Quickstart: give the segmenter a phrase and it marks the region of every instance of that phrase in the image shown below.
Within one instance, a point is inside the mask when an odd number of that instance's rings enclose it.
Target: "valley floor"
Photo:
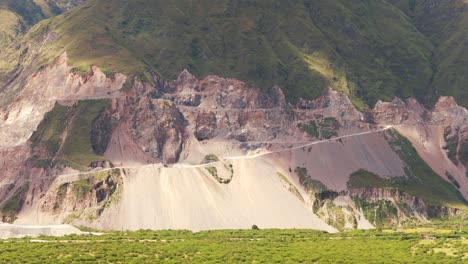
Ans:
[[[86,262],[109,263],[226,263],[462,263],[468,261],[468,230],[453,232],[439,232],[429,229],[407,232],[354,231],[337,234],[330,234],[309,230],[291,230],[268,229],[264,230],[233,230],[207,231],[194,233],[189,231],[156,231],[110,232],[99,235],[72,235],[58,238],[50,237],[29,238],[5,240],[0,242],[0,262],[5,263],[13,262],[30,263],[77,263]]]

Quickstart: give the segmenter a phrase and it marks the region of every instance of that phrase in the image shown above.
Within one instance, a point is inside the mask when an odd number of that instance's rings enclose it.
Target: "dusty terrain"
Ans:
[[[109,229],[187,229],[194,230],[236,228],[249,228],[255,224],[263,228],[312,228],[333,232],[337,229],[328,223],[336,222],[335,209],[339,211],[347,228],[372,228],[371,224],[346,193],[348,180],[352,173],[363,169],[386,179],[405,175],[405,163],[389,144],[381,132],[394,127],[412,142],[423,159],[442,177],[449,181],[447,171],[456,179],[461,193],[467,198],[466,162],[461,158],[462,142],[467,136],[467,111],[448,98],[442,98],[432,111],[425,109],[412,99],[377,103],[376,107],[363,113],[357,111],[345,94],[327,88],[322,97],[312,101],[300,100],[296,106],[287,103],[280,88],[273,87],[267,91],[259,91],[238,80],[210,76],[200,81],[184,70],[177,80],[169,82],[155,77],[155,86],[134,80],[123,89],[128,77],[118,74],[108,78],[96,67],[85,77],[71,72],[65,54],[54,63],[26,80],[26,84],[9,106],[1,111],[0,134],[4,139],[0,146],[1,186],[3,203],[17,194],[21,186],[28,184],[20,209],[14,217],[4,218],[23,224],[52,224],[69,223]],[[34,163],[35,155],[48,157],[46,151],[34,149],[29,139],[48,112],[58,104],[69,105],[89,99],[107,99],[111,103],[95,118],[91,133],[93,150],[108,161],[90,164],[89,168],[81,171],[62,164],[38,168]],[[333,200],[334,208],[323,205],[317,212],[317,191],[304,186],[296,168],[304,168],[309,178],[318,182],[328,191],[341,194]],[[448,159],[445,138],[459,137],[452,160]],[[202,164],[208,156],[215,161]],[[62,146],[53,159],[60,158]],[[67,130],[60,137],[67,138]],[[34,89],[40,84],[45,89]],[[449,126],[453,134],[446,133]]]

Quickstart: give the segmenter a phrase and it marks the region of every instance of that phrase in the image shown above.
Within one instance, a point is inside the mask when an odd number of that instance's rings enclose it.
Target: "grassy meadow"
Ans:
[[[462,263],[468,261],[468,230],[457,232],[436,232],[431,229],[415,232],[392,232],[358,231],[330,234],[309,230],[271,230],[233,230],[193,232],[187,231],[157,231],[111,232],[100,235],[75,235],[57,238],[45,237],[4,240],[0,242],[0,262],[5,263],[169,263]]]

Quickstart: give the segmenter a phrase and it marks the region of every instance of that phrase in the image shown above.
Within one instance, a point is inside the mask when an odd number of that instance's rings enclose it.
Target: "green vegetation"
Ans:
[[[103,171],[84,173],[79,175],[80,179],[76,181],[65,183],[58,187],[56,191],[57,195],[56,203],[54,206],[54,210],[60,211],[64,201],[68,200],[67,204],[73,203],[73,213],[69,214],[65,220],[66,223],[72,223],[78,219],[92,221],[98,216],[120,198],[118,186],[122,184],[121,169],[112,169]]]
[[[453,185],[444,180],[432,170],[418,154],[412,144],[392,128],[389,132],[385,132],[385,136],[390,145],[399,155],[406,164],[405,175],[400,177],[393,177],[389,179],[384,179],[370,172],[364,170],[360,170],[352,174],[347,184],[348,189],[367,188],[373,188],[396,189],[416,197],[422,198],[427,205],[445,206],[459,208],[467,211],[467,203],[458,191],[454,186],[457,186],[457,182],[452,181]]]
[[[444,180],[431,169],[429,165],[420,157],[410,141],[401,136],[396,130],[392,129],[384,133],[385,137],[391,146],[406,164],[405,173],[405,177],[397,177],[392,179],[392,185],[401,190],[411,195],[418,197],[423,198],[425,202],[431,205],[442,205],[466,209],[467,207],[467,203],[455,187],[451,184]]]
[[[313,207],[314,213],[322,219],[328,224],[334,227],[341,232],[346,230],[345,225],[347,221],[355,228],[357,225],[356,218],[352,215],[347,215],[343,212],[343,208],[334,204],[333,201],[334,197],[333,199],[316,200]],[[352,209],[348,211],[352,212]]]
[[[468,73],[466,69],[468,62],[468,55],[466,41],[466,36],[468,36],[468,17],[466,14],[466,0],[440,1],[436,4],[431,1],[403,0],[388,0],[393,4],[404,12],[407,16],[408,20],[412,22],[424,36],[432,42],[435,46],[431,57],[431,61],[433,70],[433,80],[429,83],[427,91],[429,100],[433,102],[437,98],[433,95],[451,95],[457,98],[458,103],[466,107],[468,106],[468,91],[465,86],[468,80]]]
[[[325,117],[325,118],[321,115],[315,115],[315,120],[312,120],[307,123],[299,123],[298,128],[312,136],[316,138],[325,139],[329,139],[332,137],[337,135],[337,131],[340,125],[338,121],[333,117]]]
[[[330,190],[321,182],[317,180],[311,178],[306,168],[301,167],[297,167],[294,171],[299,177],[299,181],[308,193],[310,197],[312,205],[312,211],[322,219],[328,224],[336,228],[341,231],[343,231],[347,220],[356,227],[355,218],[351,215],[345,215],[341,206],[336,206],[333,202],[334,199],[340,195],[337,191]],[[352,212],[353,211],[350,207],[348,211]],[[299,197],[302,199],[302,196]]]
[[[25,184],[21,187],[6,201],[3,204],[0,208],[1,217],[2,221],[7,222],[12,222],[17,219],[16,218],[17,213],[18,214],[22,207],[26,197],[26,193],[28,192],[29,188],[29,184]]]
[[[306,168],[300,167],[298,167],[293,171],[298,175],[300,184],[308,191],[310,191],[314,193],[319,193],[325,191],[329,190],[328,189],[323,183],[317,180],[312,179],[310,175],[308,173]]]
[[[51,17],[55,15],[57,15],[65,11],[69,10],[79,4],[90,0],[34,0],[34,1],[41,9],[43,14],[47,17]]]
[[[217,168],[213,166],[205,167],[205,168],[219,183],[224,184],[229,184],[231,181],[233,177],[233,173],[234,173],[232,164],[229,164],[229,166],[224,165],[227,170],[229,170],[230,174],[230,177],[228,178],[223,178],[219,176]]]
[[[218,175],[216,167],[209,166],[211,167],[206,167],[206,169],[211,175],[217,179],[218,177]]]
[[[0,58],[0,78],[15,69],[19,61],[22,68],[32,61],[17,60],[24,48],[17,50],[19,43],[37,43],[52,29],[58,38],[44,46],[41,53],[33,63],[34,70],[48,64],[65,50],[68,54],[71,62],[80,72],[87,72],[92,64],[99,65],[108,75],[119,71],[151,82],[153,72],[172,80],[185,68],[199,77],[214,74],[241,79],[261,88],[267,88],[276,83],[284,88],[289,99],[318,97],[324,88],[329,86],[349,94],[352,102],[361,110],[381,99],[389,101],[396,95],[403,97],[413,96],[430,105],[441,95],[454,95],[461,105],[468,106],[468,93],[464,87],[468,77],[465,70],[468,60],[464,38],[467,34],[468,16],[464,15],[465,0],[444,1],[433,6],[429,1],[404,0],[354,1],[341,0],[319,1],[290,1],[286,2],[251,0],[240,3],[227,0],[213,2],[180,0],[169,2],[160,0],[112,1],[92,1],[69,12],[40,22],[2,51]],[[15,15],[31,25],[44,18],[56,15],[83,1],[63,0],[0,0],[0,9],[9,8],[15,14],[2,17],[10,31],[15,27]]]
[[[332,137],[337,135],[337,132],[333,130],[322,130],[322,137],[326,139],[328,139],[332,138]]]
[[[354,197],[354,201],[357,206],[362,210],[365,218],[376,227],[381,230],[384,227],[390,227],[394,228],[398,227],[401,223],[399,218],[398,209],[407,209],[402,206],[396,207],[392,201],[386,200],[379,200],[373,201],[371,200],[361,199]]]
[[[453,175],[448,172],[446,172],[446,175],[449,180],[455,187],[459,189],[460,187],[460,186],[459,182],[455,179]]]
[[[68,189],[69,184],[67,183],[60,185],[57,191],[58,202],[60,203],[63,202],[63,201],[66,197]]]
[[[94,181],[103,181],[109,179],[109,177],[119,177],[121,172],[120,173],[120,169],[115,168],[113,169],[106,170],[94,172],[93,171],[86,174],[87,176],[88,177]]]
[[[72,186],[74,194],[78,200],[81,200],[86,197],[86,196],[90,191],[93,187],[93,184],[90,183],[89,179],[85,179],[87,180],[81,180],[74,182],[73,182]]]
[[[27,25],[32,25],[45,18],[45,17],[40,7],[32,0],[0,0],[0,6],[4,6],[12,10],[22,18],[23,22]]]
[[[466,61],[463,33],[466,17],[458,14],[442,26],[430,24],[430,15],[420,19],[403,14],[398,0],[378,1],[353,1],[341,0],[319,1],[267,1],[253,0],[240,2],[227,0],[217,1],[184,1],[140,0],[136,1],[112,0],[108,1],[92,1],[67,13],[39,23],[18,41],[32,41],[43,37],[45,32],[52,29],[57,33],[57,39],[43,47],[42,53],[35,63],[35,69],[50,62],[62,52],[67,51],[71,63],[81,71],[88,71],[91,64],[99,65],[106,73],[122,72],[148,81],[152,80],[150,72],[154,72],[166,79],[174,79],[185,67],[199,77],[214,74],[241,79],[260,88],[267,88],[275,84],[284,88],[288,99],[294,102],[299,98],[317,98],[327,85],[349,94],[354,104],[363,109],[365,104],[372,105],[379,99],[390,100],[396,95],[403,97],[412,96],[424,102],[432,102],[438,94],[456,95],[465,107],[467,95],[463,88],[467,76],[463,71]],[[444,36],[442,28],[450,26],[450,37],[441,43],[435,36]],[[437,14],[452,14],[452,10],[440,5],[433,8]],[[423,13],[419,2],[409,9],[419,14]],[[16,64],[10,63],[10,70]],[[464,0],[451,1],[459,3]]]
[[[391,179],[384,179],[373,173],[368,171],[361,169],[353,173],[352,173],[347,183],[347,189],[370,188],[377,188],[384,189],[388,188],[393,189],[395,188],[395,184],[393,183]]]
[[[183,0],[169,2],[160,0],[112,1],[92,1],[67,13],[40,22],[22,37],[18,38],[16,43],[39,42],[50,29],[57,33],[57,39],[42,48],[42,53],[33,64],[35,69],[47,64],[64,51],[68,53],[71,63],[81,72],[88,72],[90,65],[98,65],[107,73],[122,72],[148,81],[152,80],[151,71],[167,79],[174,79],[185,67],[199,77],[214,74],[241,79],[261,88],[267,88],[274,84],[284,87],[288,99],[318,97],[324,88],[329,86],[349,94],[354,105],[363,111],[365,104],[372,105],[379,99],[390,101],[396,94],[402,97],[412,96],[430,105],[440,95],[454,95],[461,105],[468,106],[468,93],[464,87],[468,77],[465,70],[468,60],[464,38],[467,34],[468,16],[464,15],[465,0],[444,1],[433,6],[427,1],[404,0],[354,1],[341,0],[319,1],[289,1],[285,2],[252,0],[240,3],[227,0],[194,2]],[[11,5],[14,11],[30,24],[59,13],[83,1],[61,0],[0,0],[0,8]],[[0,55],[0,77],[15,68],[22,49],[15,51],[16,45],[11,45]],[[20,62],[24,68],[29,62]]]
[[[418,233],[355,231],[338,234],[328,234],[311,230],[292,230],[250,229],[242,230],[206,231],[194,233],[187,231],[158,231],[110,232],[100,236],[87,235],[83,236],[75,235],[57,238],[47,237],[40,237],[41,244],[29,238],[0,241],[0,262],[9,262],[13,259],[21,259],[21,262],[52,262],[57,263],[86,262],[109,263],[119,262],[128,263],[132,262],[167,263],[244,263],[408,263],[461,263],[466,262],[468,255],[467,231],[444,234],[428,232]]]
[[[289,191],[293,194],[299,199],[303,202],[304,202],[304,199],[297,188],[295,186],[286,176],[279,172],[277,172],[278,177],[287,185]]]
[[[67,107],[56,104],[52,111],[46,114],[46,115],[30,139],[32,143],[32,148],[36,147],[40,143],[44,143],[49,153],[53,158],[59,149],[62,142],[62,136],[64,132],[67,122],[68,114],[68,109]]]
[[[43,158],[37,156],[33,157],[33,162],[36,167],[47,167],[51,165],[50,157],[56,157],[65,164],[73,168],[82,170],[88,167],[92,162],[104,160],[104,157],[96,154],[93,149],[91,141],[91,134],[93,123],[102,111],[107,107],[109,102],[106,100],[89,100],[85,101],[81,101],[73,106],[68,107],[57,104],[46,116],[32,136],[30,140],[34,149],[43,146],[47,149],[48,153],[47,157]]]
[[[8,41],[12,40],[15,35],[16,37],[16,35],[20,29],[19,20],[18,16],[13,12],[9,10],[3,9],[2,10],[0,5],[0,42],[9,40]]]
[[[61,13],[75,6],[81,2],[88,1],[86,0],[0,0],[0,8],[3,8],[11,10],[18,16],[21,18],[21,22],[26,28],[33,25],[42,20],[46,18],[52,17]]]
[[[403,231],[408,232],[435,232],[443,234],[447,234],[455,231],[457,232],[461,232],[467,228],[468,222],[466,216],[461,215],[457,216],[447,216],[443,218],[433,219],[429,222],[425,223],[418,221],[413,222],[408,224],[407,222],[405,225]]]
[[[318,180],[312,179],[308,172],[306,168],[300,167],[295,167],[297,168],[293,171],[298,175],[300,184],[302,185],[309,194],[310,198],[312,202],[312,208],[313,212],[320,216],[327,219],[328,223],[333,226],[340,230],[344,227],[345,217],[342,212],[341,208],[335,206],[332,202],[339,194],[333,190],[329,190],[323,183]],[[334,214],[334,218],[329,218],[330,214]],[[325,213],[321,210],[325,208],[327,212]]]
[[[386,138],[397,153],[407,162],[406,175],[402,177],[394,177],[387,179],[382,178],[375,174],[362,169],[355,172],[351,175],[347,185],[348,189],[372,189],[372,188],[397,190],[423,199],[427,205],[444,206],[460,208],[466,213],[467,209],[465,200],[453,186],[459,188],[460,186],[450,173],[447,176],[454,186],[445,181],[438,175],[420,158],[410,142],[395,131],[391,131],[386,134]],[[353,197],[355,204],[363,210],[365,218],[378,228],[389,227],[395,228],[403,224],[407,225],[421,222],[413,217],[414,213],[407,203],[400,201],[379,200],[375,201]],[[431,215],[431,208],[428,208],[428,214]]]
[[[320,130],[321,138],[328,139],[332,137],[337,136],[337,132],[335,132],[339,129],[340,125],[338,121],[333,117],[326,117],[318,120],[319,121],[318,126],[319,124]]]
[[[74,110],[73,120],[70,127],[68,129],[68,134],[63,146],[63,160],[65,164],[77,169],[82,169],[87,167],[94,161],[100,161],[104,160],[104,157],[97,155],[93,150],[90,137],[93,123],[100,113],[107,107],[109,102],[106,100],[90,100],[88,101],[80,101]]]
[[[298,128],[305,132],[311,136],[317,138],[319,138],[319,135],[315,121],[311,121],[307,124],[308,123],[302,123],[298,124]]]
[[[202,162],[202,164],[205,164],[217,162],[219,161],[219,159],[216,155],[212,154],[209,154],[205,156]]]

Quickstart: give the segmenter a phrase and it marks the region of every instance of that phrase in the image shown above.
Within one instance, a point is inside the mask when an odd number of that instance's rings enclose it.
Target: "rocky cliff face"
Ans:
[[[97,219],[103,212],[107,208],[114,202],[121,198],[120,197],[123,182],[122,177],[123,172],[118,169],[114,169],[106,171],[95,173],[86,178],[82,179],[78,178],[58,184],[52,185],[46,195],[41,201],[39,208],[41,211],[50,213],[52,215],[68,215],[66,219],[61,220],[67,222],[72,222],[78,219],[86,220],[87,219]],[[74,214],[67,214],[70,212],[74,212]]]
[[[415,147],[421,157],[430,165],[433,170],[456,186],[465,198],[468,197],[467,168],[466,164],[468,153],[468,111],[457,104],[453,97],[440,97],[433,109],[427,110],[416,101],[410,98],[405,101],[396,98],[391,102],[378,102],[372,113],[377,123],[388,125],[397,125],[396,129],[403,135],[409,139]]]
[[[459,167],[463,167],[468,168],[468,112],[465,108],[458,106],[454,99],[451,97],[441,97],[434,108],[431,118],[431,121],[436,125],[444,126],[444,139],[446,144],[444,148],[446,149],[449,158],[453,163]]]
[[[420,223],[426,223],[433,219],[445,219],[453,217],[459,217],[466,218],[466,212],[460,209],[437,205],[427,205],[423,199],[416,197],[397,189],[392,189],[369,187],[368,188],[350,189],[349,191],[337,192],[330,191],[314,193],[313,198],[310,205],[315,213],[325,222],[339,230],[352,229],[392,228],[396,229],[406,225],[416,225]]]
[[[449,97],[442,97],[432,111],[425,109],[413,99],[401,100],[396,98],[391,102],[378,102],[375,107],[360,113],[345,94],[328,89],[316,100],[299,100],[297,105],[288,104],[279,86],[264,90],[254,89],[242,81],[212,75],[200,80],[184,70],[175,81],[168,81],[155,77],[151,83],[132,80],[118,73],[109,78],[96,66],[84,77],[73,72],[64,53],[55,63],[24,79],[25,85],[0,112],[0,134],[5,140],[0,143],[1,185],[3,189],[0,206],[5,209],[10,199],[17,199],[22,186],[28,185],[28,189],[21,195],[23,203],[16,209],[20,221],[36,219],[33,212],[40,212],[45,222],[64,221],[68,218],[78,216],[69,222],[86,224],[86,218],[110,228],[106,218],[115,217],[115,210],[133,211],[127,208],[105,206],[119,188],[132,184],[132,180],[120,180],[117,175],[96,179],[95,174],[113,167],[135,169],[135,177],[141,177],[139,170],[150,164],[166,164],[154,175],[174,175],[174,167],[182,175],[188,175],[184,169],[205,180],[197,182],[217,194],[241,191],[249,185],[245,177],[256,177],[243,165],[244,160],[256,161],[265,171],[272,172],[265,184],[278,192],[276,172],[282,172],[289,181],[286,194],[294,190],[292,203],[299,203],[297,210],[307,204],[329,224],[351,227],[370,226],[364,220],[370,217],[369,209],[376,206],[395,211],[399,219],[415,217],[421,219],[444,215],[444,209],[429,206],[421,199],[396,190],[390,191],[379,188],[366,188],[348,193],[347,184],[350,174],[360,169],[367,169],[389,181],[407,174],[408,164],[380,131],[392,126],[411,141],[422,158],[441,176],[465,195],[468,187],[466,173],[468,112]],[[317,205],[307,193],[317,182],[339,195]],[[161,192],[161,199],[170,199],[192,180],[184,176],[184,181],[170,187],[169,193]],[[215,176],[208,166],[215,168],[219,165],[227,171],[219,170],[217,177],[231,179],[224,187],[215,187],[219,182],[206,181]],[[238,161],[234,164],[198,165],[208,155],[220,156],[215,162]],[[167,182],[155,182],[153,187],[164,190]],[[241,208],[242,198],[232,196],[238,203],[233,208]],[[336,206],[336,199],[346,199],[346,203]],[[258,168],[249,167],[250,171],[260,173]],[[296,173],[297,168],[304,168],[305,173]],[[171,219],[162,226],[170,228]]]
[[[187,121],[173,102],[168,100],[159,100],[153,99],[154,94],[157,90],[146,84],[135,82],[132,90],[126,93],[123,97],[112,99],[111,107],[100,117],[100,121],[104,123],[109,123],[110,131],[106,128],[97,133],[107,135],[111,138],[103,138],[96,143],[100,145],[108,146],[110,143],[105,141],[109,139],[112,148],[126,149],[128,144],[132,145],[141,151],[142,156],[147,158],[141,162],[153,163],[156,161],[167,163],[173,163],[177,162],[185,142]],[[123,134],[129,137],[129,141],[123,141],[119,136]],[[122,158],[125,158],[125,153],[121,152]],[[117,153],[109,153],[109,155],[113,155]]]
[[[25,144],[35,130],[43,119],[45,114],[51,111],[57,101],[65,101],[88,100],[113,97],[122,87],[126,80],[125,75],[117,74],[112,78],[107,78],[105,74],[96,67],[92,68],[90,73],[83,76],[76,73],[72,73],[72,66],[68,65],[66,52],[51,65],[42,70],[30,75],[26,72],[18,77],[2,91],[0,99],[0,118],[0,135],[3,139],[0,143],[1,148],[19,146]]]
[[[363,188],[365,189],[356,189],[349,192],[349,194],[354,200],[357,205],[367,212],[368,216],[373,213],[384,214],[388,214],[378,219],[374,218],[372,222],[376,225],[376,221],[389,222],[396,226],[401,225],[409,221],[417,222],[418,221],[427,221],[433,218],[446,218],[458,215],[465,215],[464,211],[454,208],[450,208],[442,206],[429,205],[422,199],[408,194],[399,190],[395,189]]]
[[[261,145],[283,142],[293,143],[299,140],[306,141],[315,135],[301,131],[300,124],[327,115],[336,123],[327,129],[336,134],[341,126],[337,120],[341,121],[346,128],[354,126],[353,121],[360,121],[362,115],[354,109],[345,95],[329,90],[324,97],[309,103],[316,105],[313,110],[296,109],[286,103],[283,93],[277,86],[265,91],[259,91],[238,80],[221,78],[217,76],[211,76],[199,81],[185,70],[176,81],[170,82],[155,79],[156,86],[134,82],[132,89],[120,97],[112,99],[112,107],[98,119],[100,124],[112,123],[113,133],[109,144],[104,137],[95,145],[109,147],[107,154],[111,159],[125,160],[125,153],[118,153],[119,149],[132,147],[142,158],[141,163],[159,161],[167,163],[176,163],[187,142],[196,141],[200,142],[216,139],[232,140],[243,144],[249,148],[255,148]],[[126,140],[122,134],[131,135],[130,143]],[[367,124],[357,124],[365,128]],[[327,102],[320,105],[321,100]],[[97,135],[103,134],[97,130]],[[349,108],[355,111],[348,112]]]

